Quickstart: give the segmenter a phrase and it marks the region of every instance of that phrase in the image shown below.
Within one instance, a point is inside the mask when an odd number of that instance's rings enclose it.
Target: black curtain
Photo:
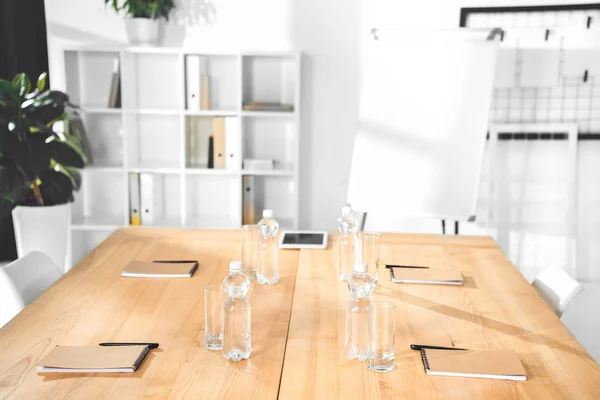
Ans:
[[[48,71],[48,62],[46,28],[44,0],[0,0],[0,79],[11,80],[17,73],[25,72],[34,83],[40,74]],[[0,218],[0,260],[11,260],[16,259],[16,250],[14,238],[12,217]]]
[[[18,73],[25,72],[34,83],[40,74],[48,71],[48,61],[46,27],[44,0],[0,0],[0,79],[11,79]]]

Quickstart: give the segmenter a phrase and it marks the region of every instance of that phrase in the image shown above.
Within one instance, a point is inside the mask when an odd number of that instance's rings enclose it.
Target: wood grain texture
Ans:
[[[240,233],[236,231],[197,231],[132,228],[118,231],[107,239],[86,258],[0,331],[0,398],[29,399],[71,398],[76,399],[135,399],[158,398],[214,399],[241,398],[274,399],[278,393],[299,253],[295,251],[282,251],[280,255],[280,283],[272,286],[253,285],[251,289],[253,349],[251,359],[238,363],[228,362],[219,353],[204,349],[203,287],[209,284],[220,283],[227,273],[229,261],[241,257]],[[157,341],[161,348],[152,351],[139,370],[133,374],[37,374],[35,363],[57,345],[93,345],[104,341]],[[120,276],[121,270],[130,260],[150,260],[155,259],[199,259],[200,265],[194,276],[188,279],[160,279],[126,278]]]
[[[380,263],[428,264],[433,268],[456,268],[463,274],[466,284],[462,287],[390,283],[388,272],[381,266],[379,282],[372,299],[396,303],[396,369],[388,373],[369,372],[365,362],[346,359],[344,344],[345,305],[349,297],[347,284],[336,280],[335,259],[331,244],[327,250],[301,250],[280,392],[281,399],[457,398],[542,399],[600,399],[600,367],[576,340],[490,238],[382,234]],[[418,353],[409,349],[411,343],[451,344],[472,349],[511,349],[516,352],[528,374],[527,382],[512,382],[425,375]]]

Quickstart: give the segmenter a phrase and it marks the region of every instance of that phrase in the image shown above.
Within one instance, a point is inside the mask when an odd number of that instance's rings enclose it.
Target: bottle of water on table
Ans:
[[[348,279],[348,287],[351,294],[351,298],[348,303],[346,317],[346,335],[345,340],[347,356],[351,360],[357,358],[361,361],[365,361],[368,357],[369,331],[369,315],[370,296],[376,284],[375,279],[371,276],[367,274],[367,263],[354,263],[354,273]]]
[[[260,232],[259,259],[257,271],[257,281],[261,284],[276,284],[279,280],[278,254],[279,250],[276,236],[279,229],[279,224],[273,217],[273,211],[266,208],[263,212],[263,218],[259,221],[258,225]]]
[[[347,280],[349,276],[353,273],[353,267],[355,263],[360,261],[360,241],[358,235],[358,221],[355,217],[351,206],[344,206],[342,209],[342,217],[338,219],[338,228],[339,234],[337,250],[337,263],[339,280]]]
[[[224,279],[223,284],[227,297],[223,307],[223,336],[222,353],[225,358],[235,361],[249,358],[251,353],[251,307],[246,296],[250,287],[250,282],[243,272],[243,266],[241,261],[231,261],[229,267],[229,275]]]

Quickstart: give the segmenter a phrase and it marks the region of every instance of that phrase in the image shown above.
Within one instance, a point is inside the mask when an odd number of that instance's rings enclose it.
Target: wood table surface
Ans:
[[[280,252],[281,283],[271,286],[252,285],[250,299],[252,306],[252,357],[236,364],[203,347],[203,287],[220,282],[227,273],[228,261],[241,258],[239,231],[201,231],[130,228],[115,233],[0,331],[0,398],[31,399],[146,399],[178,398],[187,399],[272,399],[473,398],[551,398],[600,399],[600,366],[589,356],[490,238],[447,236],[382,234],[380,263],[428,264],[433,268],[457,268],[465,278],[464,287],[392,284],[383,267],[372,299],[396,303],[396,369],[389,373],[370,372],[364,362],[346,360],[344,345],[345,306],[349,296],[347,286],[338,280],[331,243],[327,250],[288,250]],[[417,352],[409,350],[409,343],[440,343],[475,349],[513,349],[529,374],[527,382],[511,382],[480,379],[426,376]],[[56,345],[94,345],[103,341],[158,341],[161,348],[153,350],[138,372],[131,374],[38,374],[34,365]],[[119,277],[122,269],[129,260],[184,259],[200,259],[200,267],[191,279],[148,279]]]
[[[383,373],[369,371],[365,362],[347,359],[344,345],[346,304],[349,297],[347,285],[337,280],[334,253],[330,246],[327,251],[303,250],[300,256],[280,392],[280,399],[378,399],[433,399],[444,398],[467,399],[486,398],[512,399],[521,398],[552,399],[600,399],[600,367],[578,342],[504,255],[492,239],[454,236],[381,235],[380,264],[429,265],[433,268],[456,268],[463,274],[465,286],[420,285],[391,283],[389,273],[380,265],[378,284],[372,296],[372,301],[388,301],[396,304],[396,346],[395,371]],[[410,350],[410,343],[451,345],[471,349],[511,349],[516,352],[528,375],[526,382],[434,376],[426,375],[418,352]]]

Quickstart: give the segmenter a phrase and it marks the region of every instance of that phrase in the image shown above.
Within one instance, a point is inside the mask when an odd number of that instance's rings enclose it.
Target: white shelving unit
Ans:
[[[255,202],[258,216],[261,208],[273,208],[283,228],[298,228],[298,193],[301,54],[296,52],[263,52],[207,53],[184,49],[162,48],[118,48],[77,47],[64,49],[64,59],[66,90],[73,102],[80,105],[94,161],[82,171],[82,187],[75,197],[72,216],[73,260],[77,262],[112,232],[120,227],[129,226],[129,172],[153,173],[161,180],[164,193],[164,216],[152,224],[156,227],[212,228],[238,228],[242,221],[242,176],[255,175]],[[249,158],[275,159],[277,168],[271,171],[255,171],[220,169],[209,169],[197,162],[194,152],[208,151],[195,145],[206,142],[212,128],[212,117],[239,118],[242,138],[242,159]],[[209,72],[211,110],[186,110],[185,65],[187,55],[199,55]],[[122,109],[107,108],[114,60],[118,58],[120,63]],[[278,102],[295,105],[293,112],[275,112],[243,111],[242,106],[249,101]]]

